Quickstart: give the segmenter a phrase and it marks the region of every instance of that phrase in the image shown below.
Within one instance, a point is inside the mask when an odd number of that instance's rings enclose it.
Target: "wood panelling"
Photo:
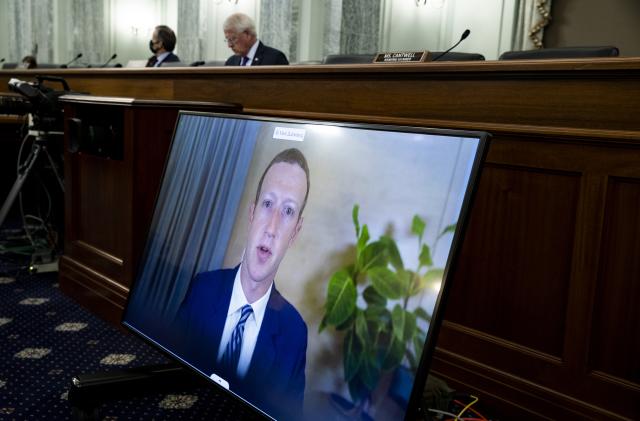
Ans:
[[[476,201],[460,257],[446,319],[552,356],[562,358],[565,321],[576,210],[580,184],[579,174],[551,172],[513,167],[496,166],[492,164],[483,170]],[[469,305],[466,297],[475,297],[483,306]],[[545,329],[540,327],[555,325],[555,329]]]
[[[165,100],[211,101],[241,103],[246,111],[256,114],[491,131],[493,138],[476,197],[438,343],[432,371],[458,390],[478,394],[488,410],[501,419],[640,419],[640,179],[640,58],[612,58],[503,62],[344,66],[260,66],[253,68],[197,68],[53,70],[49,73],[65,77],[74,90],[103,95]],[[124,165],[95,158],[73,156],[66,161],[67,209],[81,210],[83,215],[66,214],[68,235],[61,267],[61,288],[113,322],[118,320],[141,253],[167,145],[171,125],[159,110],[138,108],[139,115],[126,114],[126,141]],[[33,70],[0,71],[0,87],[11,77],[31,78]],[[108,215],[103,207],[114,199],[121,208]],[[115,223],[115,227],[97,226],[92,221]]]
[[[640,389],[640,308],[638,304],[640,300],[640,165],[638,165],[638,178],[632,179],[611,178],[608,183],[600,267],[597,282],[596,297],[593,316],[590,355],[591,359],[590,368],[631,383]]]

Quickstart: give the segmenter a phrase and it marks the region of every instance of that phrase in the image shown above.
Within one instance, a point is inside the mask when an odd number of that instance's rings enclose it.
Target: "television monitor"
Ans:
[[[210,381],[238,402],[274,419],[413,419],[420,404],[455,256],[487,145],[487,133],[385,125],[340,123],[234,115],[181,112],[178,118],[137,279],[132,287],[122,323]]]

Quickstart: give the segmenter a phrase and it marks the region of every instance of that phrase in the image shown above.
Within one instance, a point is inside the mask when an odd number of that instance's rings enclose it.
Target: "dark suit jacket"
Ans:
[[[176,344],[176,353],[189,363],[208,375],[215,373],[229,381],[231,390],[277,419],[299,419],[302,415],[302,407],[304,394],[307,338],[307,326],[295,308],[283,298],[274,286],[268,301],[264,317],[249,368],[244,379],[239,379],[222,375],[222,368],[217,367],[217,355],[229,305],[234,281],[238,268],[201,273],[195,277],[179,310],[176,320],[176,329],[183,333],[180,344]]]
[[[171,52],[170,52],[168,56],[167,55],[163,61],[159,64],[160,68],[164,63],[175,62],[180,62],[180,60],[178,56]],[[146,67],[153,67],[156,61],[156,57],[157,56],[153,55],[148,60]]]
[[[289,63],[284,53],[274,48],[264,45],[260,40],[256,53],[252,62],[252,66],[259,65],[288,65]],[[233,55],[226,60],[225,65],[230,66],[240,66],[242,57],[238,55]]]

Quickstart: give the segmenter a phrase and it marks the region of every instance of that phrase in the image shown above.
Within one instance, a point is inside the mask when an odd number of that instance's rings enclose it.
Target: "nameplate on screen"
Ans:
[[[427,51],[417,51],[415,52],[392,52],[378,53],[375,57],[373,63],[394,63],[417,62],[424,62],[430,60],[430,53]]]
[[[303,141],[306,133],[307,132],[303,129],[284,127],[275,127],[273,138],[281,140]]]

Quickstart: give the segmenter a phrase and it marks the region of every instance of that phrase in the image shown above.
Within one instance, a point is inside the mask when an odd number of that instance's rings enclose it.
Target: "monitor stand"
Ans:
[[[69,390],[68,399],[71,406],[74,419],[83,421],[98,419],[98,408],[105,402],[143,396],[148,394],[174,390],[187,390],[205,386],[209,384],[201,377],[176,363],[169,363],[160,365],[144,366],[122,370],[78,375],[72,378],[72,384]]]

